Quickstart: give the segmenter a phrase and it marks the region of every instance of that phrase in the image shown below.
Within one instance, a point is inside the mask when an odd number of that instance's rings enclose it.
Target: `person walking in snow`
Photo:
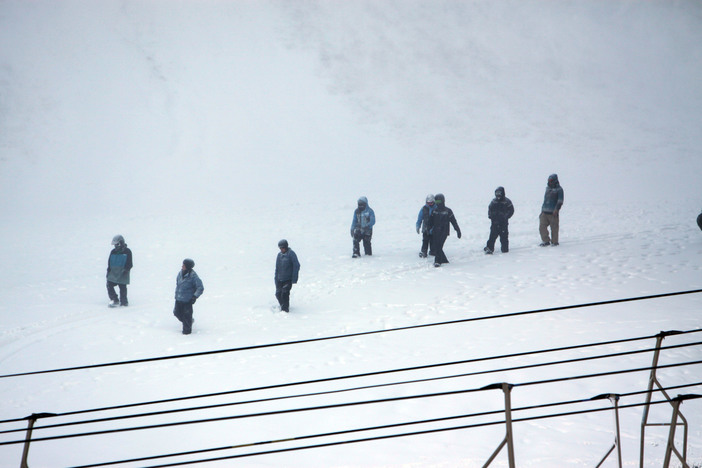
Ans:
[[[115,235],[112,240],[111,244],[113,247],[109,255],[106,277],[106,285],[109,298],[111,302],[108,306],[112,307],[122,306],[124,307],[128,306],[127,286],[130,282],[130,271],[133,266],[132,253],[128,247],[122,235]],[[119,286],[119,297],[115,291],[115,286]]]
[[[514,207],[510,199],[505,196],[505,188],[501,186],[495,190],[495,197],[490,203],[488,209],[488,216],[491,221],[490,232],[486,247],[484,248],[485,254],[493,254],[496,240],[499,236],[501,248],[501,252],[506,253],[509,251],[508,229],[509,219],[514,215]]]
[[[362,240],[365,255],[372,255],[371,239],[375,222],[375,215],[373,210],[369,207],[367,198],[363,196],[358,199],[358,206],[354,213],[350,231],[353,239],[353,251],[352,258],[358,258],[360,255],[360,243]]]
[[[564,201],[564,193],[563,189],[560,185],[557,174],[551,174],[548,179],[540,216],[539,229],[542,242],[540,246],[544,247],[550,245],[559,246],[559,213]],[[548,230],[549,226],[551,231],[550,238]]]
[[[422,243],[419,255],[422,258],[426,258],[429,245],[430,247],[432,235],[429,232],[428,221],[429,223],[429,218],[435,207],[435,199],[433,194],[428,194],[425,201],[425,205],[420,208],[416,224],[416,230],[418,234],[422,233]],[[429,255],[433,255],[433,251],[429,251]]]
[[[182,323],[182,333],[186,335],[190,334],[192,330],[193,318],[193,305],[196,301],[204,292],[204,287],[202,281],[193,269],[195,264],[192,259],[187,258],[183,260],[181,271],[177,274],[175,294],[175,304],[173,312],[174,316]]]
[[[446,240],[450,233],[450,225],[453,226],[459,239],[461,238],[461,232],[456,219],[452,210],[445,205],[445,196],[440,193],[435,195],[435,202],[436,206],[429,218],[429,229],[432,237],[433,249],[435,260],[434,266],[439,267],[443,264],[449,262],[444,252],[443,247]]]
[[[280,252],[277,254],[274,278],[276,289],[275,295],[282,311],[289,312],[289,302],[292,285],[297,283],[300,268],[300,264],[294,251],[289,248],[287,239],[283,239],[278,242]]]

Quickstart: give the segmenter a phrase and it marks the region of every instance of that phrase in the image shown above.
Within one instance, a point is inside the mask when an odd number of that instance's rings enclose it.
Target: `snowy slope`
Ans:
[[[702,285],[702,235],[694,222],[702,204],[699,189],[702,106],[702,7],[695,1],[612,2],[540,1],[168,1],[0,1],[0,253],[6,273],[0,289],[0,375],[297,341],[697,289]],[[653,335],[666,330],[699,331],[702,295],[691,295],[451,324],[173,360],[0,379],[0,420],[260,387]],[[504,409],[501,391],[493,391],[32,443],[29,466],[74,466]],[[477,374],[491,369],[651,348],[655,339],[610,346],[241,393],[155,406],[43,420],[36,425],[333,390],[459,374],[469,376],[48,430],[35,430],[35,437],[470,389],[498,382],[518,383],[650,366],[651,352],[565,365]],[[482,466],[504,437],[504,425],[477,428],[224,461],[220,466]],[[596,466],[613,441],[612,415],[609,411],[515,424],[515,451],[519,467]],[[648,372],[514,388],[512,405],[520,407],[646,390]],[[416,255],[421,241],[413,230],[417,213],[428,193],[443,192],[465,235],[446,241],[450,264],[438,270]],[[107,309],[103,274],[113,234],[122,233],[135,254],[129,309]],[[184,338],[171,312],[174,280],[184,256],[194,258],[206,292],[195,306],[195,334]],[[501,420],[495,415],[144,462],[134,467]],[[272,278],[277,240],[287,238],[303,264],[290,315],[275,311]],[[566,192],[559,248],[538,248],[538,217],[546,176],[557,171]],[[510,254],[483,255],[488,230],[487,206],[497,185],[504,185],[517,210],[510,224]],[[373,257],[352,261],[348,229],[358,196],[366,195],[377,216]],[[624,466],[638,466],[641,407],[621,411]],[[690,424],[688,463],[702,465],[702,399],[681,406]],[[659,371],[664,387],[700,382],[702,366],[692,365]],[[648,429],[645,466],[662,466],[668,429]],[[701,360],[700,345],[663,351],[662,365]],[[0,445],[0,466],[18,466],[22,445]],[[666,346],[699,342],[699,332],[665,338]],[[669,406],[652,409],[651,420],[670,421]],[[565,407],[565,411],[611,407],[603,401]],[[19,433],[4,433],[0,442],[24,439]],[[699,384],[670,393],[702,393]],[[0,431],[26,427],[24,422],[0,425]],[[492,466],[508,466],[503,451]]]

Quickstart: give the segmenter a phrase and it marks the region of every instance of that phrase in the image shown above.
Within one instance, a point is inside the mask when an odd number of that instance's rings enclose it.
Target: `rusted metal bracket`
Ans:
[[[505,410],[506,432],[505,437],[482,468],[487,468],[504,447],[506,444],[508,451],[508,456],[509,468],[515,468],[515,458],[512,427],[511,404],[511,389],[515,386],[507,383],[497,383],[482,388],[483,390],[496,389],[503,389],[505,400]]]

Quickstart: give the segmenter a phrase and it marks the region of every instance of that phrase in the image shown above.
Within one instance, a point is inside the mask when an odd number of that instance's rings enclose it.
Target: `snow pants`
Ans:
[[[548,213],[542,212],[540,216],[539,230],[542,242],[545,243],[558,244],[559,240],[559,216],[552,213]],[[549,239],[549,234],[548,230],[549,226],[551,230],[551,236]]]
[[[359,257],[360,253],[360,244],[362,240],[365,255],[372,255],[372,247],[371,245],[372,231],[369,233],[364,233],[360,230],[355,230],[353,234],[353,254]]]
[[[127,289],[127,284],[120,284],[109,281],[107,281],[106,286],[108,294],[109,299],[114,302],[119,301],[121,306],[128,306]],[[119,286],[119,298],[115,291],[115,286]]]
[[[435,257],[435,264],[440,264],[449,263],[449,262],[444,252],[443,247],[447,238],[447,235],[442,235],[437,237],[436,235],[432,237],[433,245],[432,249],[434,253]]]
[[[433,246],[431,246],[432,240],[432,235],[426,231],[422,233],[422,241],[421,252],[425,255],[427,255],[427,250],[431,247],[429,251],[429,255],[433,255]]]
[[[193,306],[190,302],[185,302],[175,301],[175,304],[173,312],[174,316],[182,323],[182,333],[186,335],[192,333],[193,315]]]
[[[487,242],[487,247],[490,251],[494,251],[495,243],[497,238],[499,237],[501,246],[501,250],[504,254],[509,251],[508,228],[507,224],[493,222],[491,225],[490,230],[489,238]]]
[[[290,293],[292,286],[292,281],[276,281],[276,290],[275,295],[277,299],[282,311],[289,312],[289,303]]]

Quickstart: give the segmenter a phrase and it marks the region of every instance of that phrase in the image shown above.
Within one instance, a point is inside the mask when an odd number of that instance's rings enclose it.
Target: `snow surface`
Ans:
[[[665,330],[700,330],[702,296],[695,294],[154,362],[18,377],[9,374],[304,340],[696,289],[702,285],[702,234],[694,223],[702,205],[698,179],[702,171],[702,3],[695,1],[440,1],[224,1],[2,0],[0,4],[0,250],[4,275],[0,291],[0,420],[44,412],[59,413],[654,335]],[[75,466],[200,449],[278,440],[335,431],[505,409],[501,390],[32,443],[29,457],[31,467]],[[518,383],[651,366],[652,353],[219,408],[41,431],[51,423],[352,388],[653,347],[655,339],[617,345],[227,395],[220,397],[38,421],[34,437],[478,388],[497,382]],[[483,465],[504,437],[504,424],[224,461],[219,466],[296,467],[470,467]],[[596,466],[614,440],[611,411],[515,423],[516,465],[534,467]],[[514,408],[646,390],[648,371],[512,389]],[[421,241],[413,229],[417,213],[429,193],[443,192],[464,233],[447,239],[449,264],[437,270],[416,255]],[[502,420],[500,415],[279,443],[133,464],[143,466]],[[123,234],[134,253],[129,309],[108,309],[103,276],[113,234]],[[171,311],[175,278],[183,257],[193,257],[206,291],[195,307],[194,334],[184,337]],[[303,264],[290,315],[275,311],[272,278],[277,241],[285,236]],[[538,248],[538,216],[546,177],[558,172],[565,191],[560,247]],[[517,207],[510,226],[511,252],[486,256],[482,251],[488,232],[487,205],[500,184]],[[348,230],[357,197],[366,195],[377,215],[373,257],[352,260]],[[638,466],[642,408],[621,409],[623,465]],[[681,405],[690,425],[687,455],[691,466],[702,466],[702,399]],[[645,467],[662,465],[668,428],[647,429]],[[700,382],[702,367],[691,365],[658,371],[665,387]],[[662,351],[661,365],[699,360],[700,345]],[[19,466],[23,445],[0,445],[0,466]],[[607,400],[529,412],[529,416],[612,406]],[[699,342],[699,333],[665,338],[665,346]],[[670,405],[653,407],[651,421],[670,422]],[[702,393],[700,385],[672,390],[671,394]],[[23,440],[24,432],[4,433],[1,441]],[[21,422],[0,425],[2,431],[27,427]],[[492,466],[508,466],[504,449]],[[639,396],[622,398],[621,405],[642,401]],[[617,466],[613,455],[602,466]]]

